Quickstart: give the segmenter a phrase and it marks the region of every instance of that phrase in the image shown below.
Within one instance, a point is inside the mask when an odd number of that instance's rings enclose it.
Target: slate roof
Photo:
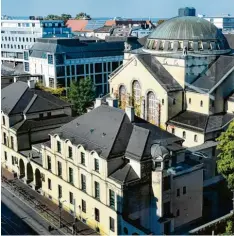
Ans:
[[[130,181],[135,181],[140,179],[134,170],[131,166],[130,164],[127,164],[125,165],[121,168],[120,168],[109,176],[112,179],[116,180],[116,181],[124,184],[125,183],[132,182]]]
[[[217,59],[209,65],[209,68],[199,77],[192,83],[192,86],[194,86],[201,89],[206,92],[208,92],[216,85],[217,85],[225,75],[227,73],[232,69],[234,68],[234,56],[228,56],[222,55],[218,57],[217,58]],[[234,83],[233,86],[234,88]]]
[[[145,67],[153,76],[164,89],[168,92],[175,91],[180,91],[184,89],[180,86],[180,85],[172,76],[162,65],[155,57],[149,54],[136,54],[136,56],[139,60]]]
[[[1,98],[2,105],[1,106],[1,110],[5,113],[9,115],[17,114],[22,113],[26,114],[51,110],[59,109],[72,106],[68,103],[67,103],[53,95],[47,92],[37,89],[30,89],[27,83],[19,81],[15,82],[17,83],[13,83],[6,87],[2,89]]]
[[[228,42],[230,47],[233,49],[234,49],[234,34],[224,34],[224,35],[226,38]]]
[[[45,119],[26,120],[19,122],[13,126],[11,128],[17,131],[17,133],[22,133],[30,131],[33,131],[37,129],[43,128],[43,129],[49,126],[52,127],[53,125],[53,129],[54,129],[73,120],[74,118],[75,117],[67,116],[60,116],[56,117],[53,117]]]
[[[207,133],[222,129],[224,127],[231,122],[234,118],[234,114],[225,113],[212,115],[208,115],[190,111],[185,111],[180,113],[174,117],[170,119],[167,123],[171,125],[175,125],[179,127],[204,133]]]
[[[105,26],[105,25],[101,27],[94,30],[95,33],[110,33],[113,29],[113,27],[111,26]]]
[[[51,136],[57,134],[64,140],[69,139],[73,144],[77,145],[82,144],[84,148],[91,151],[96,150],[102,158],[109,159],[118,156],[123,156],[125,155],[138,161],[142,160],[150,157],[150,148],[153,143],[166,140],[168,144],[170,143],[183,141],[182,139],[177,137],[172,134],[157,127],[141,119],[136,117],[135,122],[131,123],[128,117],[123,110],[105,105],[101,105],[90,112],[79,117],[67,124],[51,132]]]
[[[102,41],[87,43],[89,42],[83,42],[76,38],[48,38],[50,39],[40,38],[42,39],[37,39],[37,41],[31,48],[29,52],[31,57],[41,58],[45,57],[47,52],[55,54],[60,54],[65,53],[67,59],[83,58],[94,57],[115,56],[119,55],[123,55],[124,47],[124,42],[108,42]]]
[[[191,152],[195,152],[203,150],[208,148],[215,147],[217,146],[218,142],[214,141],[210,140],[212,141],[207,141],[204,143],[203,144],[192,147],[189,147],[187,150]]]

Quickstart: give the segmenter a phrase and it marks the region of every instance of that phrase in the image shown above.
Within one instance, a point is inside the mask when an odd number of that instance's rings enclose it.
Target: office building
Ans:
[[[71,34],[71,29],[66,27],[63,20],[19,20],[15,19],[13,20],[5,19],[1,19],[1,60],[2,62],[6,61],[18,63],[20,62],[23,63],[24,59],[23,54],[24,50],[28,49],[35,43],[37,38],[60,37],[69,37]]]
[[[196,9],[192,7],[186,7],[184,8],[179,8],[178,12],[178,16],[180,17],[185,16],[196,16]]]
[[[66,88],[70,87],[71,81],[76,81],[82,78],[90,77],[93,81],[96,88],[97,95],[108,93],[109,89],[108,84],[108,78],[109,74],[122,64],[123,59],[124,45],[124,41],[118,42],[83,42],[77,38],[68,39],[62,38],[55,38],[45,39],[37,39],[37,41],[28,52],[25,50],[25,71],[29,71],[31,75],[38,74],[43,75],[43,82],[46,87],[56,88],[58,84]],[[135,40],[132,42],[129,38],[129,43],[134,48],[140,47],[140,44]]]

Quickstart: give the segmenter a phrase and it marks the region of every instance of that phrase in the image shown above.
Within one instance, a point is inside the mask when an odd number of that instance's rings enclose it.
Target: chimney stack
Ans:
[[[125,112],[129,118],[130,121],[133,122],[134,122],[134,115],[135,117],[134,107],[132,106],[126,106],[125,111]]]
[[[26,82],[28,82],[28,87],[31,89],[35,89],[35,87],[36,81],[34,79],[30,79]]]

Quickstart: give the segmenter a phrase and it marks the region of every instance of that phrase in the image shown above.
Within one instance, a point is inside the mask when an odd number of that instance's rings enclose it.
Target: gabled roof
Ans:
[[[153,76],[159,83],[167,92],[176,91],[180,91],[184,89],[180,86],[180,85],[172,76],[162,65],[155,57],[149,54],[136,54],[136,56],[139,60],[145,67]]]
[[[66,26],[72,29],[72,31],[84,31],[85,28],[88,23],[88,20],[78,20],[70,19],[66,22]]]
[[[131,166],[130,164],[127,164],[125,165],[121,168],[116,171],[109,176],[112,179],[116,180],[116,181],[121,183],[124,184],[129,182],[138,180],[140,179],[134,170]]]
[[[111,26],[105,26],[105,25],[101,27],[94,30],[95,33],[110,33],[112,31],[113,27]]]
[[[131,123],[128,117],[123,110],[105,105],[101,105],[92,111],[81,116],[69,123],[51,132],[51,135],[59,135],[60,138],[64,140],[68,139],[75,145],[83,145],[85,149],[90,150],[88,151],[96,150],[103,159],[110,159],[119,156],[124,156],[124,155],[137,161],[141,161],[145,158],[150,158],[150,149],[152,144],[157,141],[165,141],[169,144],[182,141],[182,139],[149,123],[148,122],[136,117],[134,123]]]
[[[17,83],[13,83],[6,87],[1,90],[2,92],[1,96],[2,106],[1,108],[3,112],[9,115],[17,114],[22,113],[26,114],[30,113],[46,111],[50,110],[61,109],[65,107],[70,107],[71,105],[67,103],[53,95],[47,92],[37,89],[30,89],[27,83],[19,81],[15,82]]]
[[[212,91],[214,87],[216,87],[221,81],[222,83],[222,79],[225,79],[225,74],[226,76],[228,72],[229,74],[232,69],[233,72],[234,68],[234,56],[222,55],[221,55],[213,62],[211,63],[206,71],[204,71],[204,74],[197,78],[192,84],[193,86],[201,89],[208,93],[208,92]]]
[[[172,118],[167,122],[168,124],[173,125],[187,129],[196,131],[204,133],[207,133],[222,129],[224,127],[230,123],[234,118],[234,114],[224,113],[212,115],[201,114],[201,113],[189,111],[184,111]]]

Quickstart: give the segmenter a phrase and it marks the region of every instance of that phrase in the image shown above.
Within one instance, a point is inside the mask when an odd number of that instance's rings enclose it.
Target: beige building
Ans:
[[[99,100],[96,104],[97,108],[90,112],[77,118],[61,127],[49,132],[49,141],[33,145],[31,149],[17,151],[6,143],[2,142],[2,166],[13,172],[27,184],[56,203],[61,202],[64,209],[76,215],[76,217],[103,235],[138,234],[167,234],[197,219],[202,217],[203,173],[203,165],[189,158],[185,159],[185,150],[181,145],[183,140],[134,115],[134,109],[126,106],[126,114],[123,110],[102,104],[104,101]],[[110,105],[115,104],[114,100],[109,98],[105,101]],[[8,131],[13,130],[9,126]]]
[[[111,97],[118,98],[120,107],[124,108],[127,104],[131,104],[135,107],[136,115],[184,139],[183,146],[191,148],[199,145],[199,152],[205,152],[215,167],[215,148],[217,144],[215,140],[234,118],[233,107],[234,77],[234,58],[232,50],[223,34],[213,25],[209,22],[197,17],[177,17],[169,20],[157,27],[147,39],[143,48],[135,50],[131,50],[125,51],[124,61],[122,65],[111,74],[109,78]],[[208,172],[214,173],[214,169]]]

